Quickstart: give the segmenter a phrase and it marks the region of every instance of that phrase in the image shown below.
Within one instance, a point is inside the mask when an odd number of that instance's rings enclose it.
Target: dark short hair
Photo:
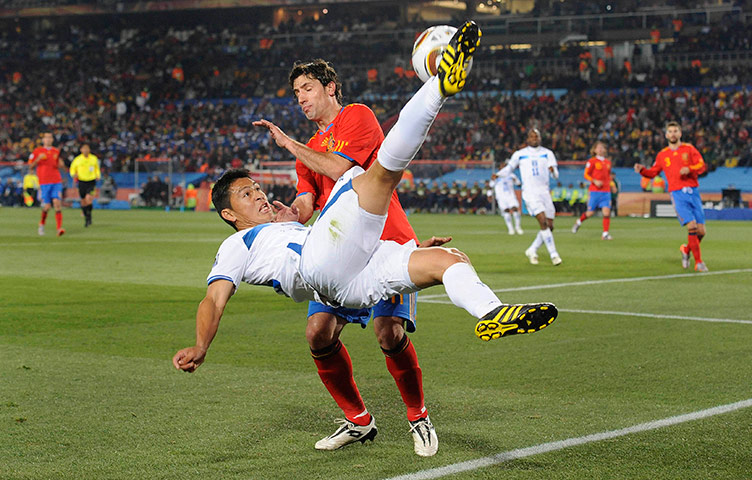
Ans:
[[[297,61],[293,66],[289,75],[289,84],[292,90],[295,79],[301,76],[306,76],[318,80],[325,88],[330,82],[335,82],[335,96],[339,104],[342,105],[342,86],[336,71],[329,63],[322,59],[317,59],[307,62]]]
[[[676,121],[671,121],[667,123],[665,127],[666,131],[669,127],[676,127],[680,129],[681,131],[681,125]]]
[[[225,172],[215,184],[212,189],[211,194],[212,201],[220,218],[237,231],[236,225],[232,222],[224,218],[221,213],[223,209],[231,208],[230,197],[230,187],[235,180],[242,178],[250,178],[250,171],[243,169],[230,169]]]

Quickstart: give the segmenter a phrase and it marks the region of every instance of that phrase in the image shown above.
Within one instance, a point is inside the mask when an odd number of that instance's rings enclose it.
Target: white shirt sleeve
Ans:
[[[554,154],[551,150],[548,150],[549,156],[549,167],[551,170],[552,176],[555,180],[559,178],[559,176],[557,160]]]
[[[515,169],[517,169],[520,161],[519,157],[520,157],[519,151],[516,151],[508,162],[506,166],[499,171],[499,176],[504,176],[513,173]]]
[[[241,237],[234,235],[225,240],[220,247],[215,258],[213,266],[207,279],[207,285],[219,279],[231,281],[237,289],[242,280],[245,267],[248,257],[248,249],[243,242]]]

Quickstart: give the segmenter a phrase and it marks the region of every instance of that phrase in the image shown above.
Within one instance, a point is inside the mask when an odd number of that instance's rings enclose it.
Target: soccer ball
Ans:
[[[420,79],[425,82],[431,77],[437,74],[437,71],[444,49],[458,29],[447,25],[431,26],[421,33],[417,38],[413,47],[411,62],[414,70]],[[465,67],[469,73],[472,63],[472,58]]]

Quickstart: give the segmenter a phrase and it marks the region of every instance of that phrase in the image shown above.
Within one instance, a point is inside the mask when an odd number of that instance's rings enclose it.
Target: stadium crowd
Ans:
[[[212,29],[204,25],[178,27],[159,23],[138,27],[123,21],[87,26],[69,23],[43,31],[24,31],[21,26],[0,33],[4,59],[0,64],[0,162],[25,161],[39,132],[51,129],[66,158],[74,156],[81,141],[89,141],[108,171],[132,171],[135,159],[172,158],[178,171],[213,173],[228,166],[290,159],[268,145],[267,132],[250,127],[251,120],[264,117],[282,126],[290,136],[305,141],[312,132],[290,95],[286,76],[293,61],[298,58],[302,43],[311,57],[322,56],[332,60],[342,74],[346,101],[361,101],[370,105],[384,123],[419,83],[401,67],[373,75],[369,72],[386,51],[402,52],[405,47],[395,40],[357,42],[357,35],[344,41],[310,43],[311,37],[293,36],[285,42],[256,41],[252,24],[230,24]],[[680,119],[686,130],[685,139],[697,145],[711,165],[734,156],[747,165],[751,158],[752,98],[745,88],[722,88],[750,84],[752,72],[747,68],[652,67],[640,72],[614,68],[585,81],[575,61],[571,74],[552,74],[537,68],[527,68],[507,77],[474,74],[463,102],[436,124],[418,157],[457,160],[502,160],[523,143],[526,128],[534,124],[544,132],[544,142],[563,160],[582,160],[595,139],[607,139],[616,167],[649,160],[665,144],[660,129],[669,118]],[[712,26],[706,35],[682,39],[666,48],[688,51],[750,50],[750,25],[731,21]],[[311,23],[302,29],[357,32],[388,23],[381,17],[366,23],[359,19],[348,25]],[[498,94],[499,90],[567,88],[569,92],[556,100],[551,94],[529,98]],[[642,89],[596,91],[626,85]],[[283,26],[267,30],[271,36],[285,30]],[[532,63],[539,51],[529,56]]]

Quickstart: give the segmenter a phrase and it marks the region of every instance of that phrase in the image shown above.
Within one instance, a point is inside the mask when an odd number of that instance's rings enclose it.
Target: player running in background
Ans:
[[[81,148],[81,154],[75,157],[70,167],[70,176],[76,181],[78,181],[78,188],[81,199],[81,208],[85,218],[85,227],[92,225],[93,194],[96,187],[96,181],[101,178],[99,159],[94,155],[90,153],[90,148],[88,144],[84,144]]]
[[[501,169],[491,177],[491,184],[501,214],[507,226],[509,235],[514,235],[516,233],[522,235],[520,212],[519,203],[515,191],[515,186],[520,185],[520,181],[514,173],[510,172],[501,173],[505,170]]]
[[[695,271],[707,273],[708,269],[701,257],[700,244],[706,233],[704,212],[700,195],[698,189],[698,175],[705,171],[706,165],[701,155],[693,145],[681,142],[682,131],[679,123],[672,121],[666,125],[665,136],[669,145],[657,154],[654,166],[647,168],[639,163],[634,165],[635,172],[647,178],[655,178],[661,171],[665,173],[671,198],[680,224],[688,229],[688,242],[680,246],[682,268],[688,268],[690,263],[690,252],[695,258]]]
[[[541,136],[538,128],[531,128],[527,136],[527,146],[513,153],[512,157],[500,173],[506,174],[512,172],[519,167],[521,173],[522,191],[522,197],[529,212],[538,220],[540,229],[535,239],[531,245],[525,252],[531,264],[538,265],[537,249],[544,243],[554,266],[560,265],[562,260],[556,249],[553,234],[555,211],[549,188],[549,174],[558,179],[558,171],[556,157],[552,151],[541,146]]]
[[[600,208],[603,216],[603,227],[602,240],[611,240],[612,238],[609,232],[611,209],[611,161],[605,157],[607,151],[606,144],[602,141],[597,141],[592,148],[591,152],[594,156],[587,161],[584,173],[584,178],[590,182],[589,192],[590,191],[586,212],[581,215],[576,221],[572,228],[572,232],[576,233],[584,221],[594,215],[596,209]]]
[[[59,169],[66,167],[60,156],[60,150],[52,145],[54,140],[51,132],[44,132],[42,136],[42,146],[34,149],[29,158],[29,166],[30,172],[36,168],[36,173],[39,180],[42,206],[42,211],[38,231],[39,236],[46,234],[44,229],[50,205],[54,208],[57,231],[57,236],[62,236],[65,232],[62,223],[62,196],[63,192],[62,179]]]
[[[384,134],[373,111],[363,104],[342,105],[341,83],[334,68],[324,60],[318,59],[311,62],[295,63],[289,75],[290,86],[306,118],[316,124],[318,129],[306,145],[291,139],[276,126],[265,120],[257,121],[254,125],[268,128],[278,146],[289,151],[296,158],[297,196],[292,206],[298,210],[300,223],[306,223],[317,209],[322,211],[338,177],[355,165],[366,169],[373,163],[384,139]],[[369,434],[361,428],[375,428],[354,379],[350,355],[339,337],[347,323],[359,324],[364,328],[369,322],[372,310],[335,308],[320,302],[309,302],[306,336],[320,378],[335,401],[344,413],[346,423],[333,434],[316,443],[316,449],[333,450],[359,440],[352,432]],[[415,453],[422,456],[434,456],[438,447],[437,437],[425,406],[421,372],[416,352],[405,331],[415,331],[417,293],[384,299],[373,307],[374,332],[385,356],[387,369],[393,377],[407,408],[407,416],[413,433]],[[395,192],[392,196],[382,238],[402,244],[416,243],[417,239]]]
[[[367,171],[357,166],[346,171],[336,184],[327,202],[312,227],[305,227],[295,221],[298,217],[297,209],[279,204],[276,216],[259,186],[242,170],[228,171],[215,185],[211,195],[220,217],[238,231],[222,243],[209,276],[207,293],[197,312],[196,345],[177,351],[173,358],[173,366],[192,373],[204,360],[207,350],[216,333],[225,305],[241,281],[259,285],[267,285],[297,301],[315,300],[333,306],[365,308],[375,305],[379,300],[410,293],[443,282],[451,301],[477,317],[476,336],[488,340],[510,334],[529,333],[542,329],[556,319],[556,309],[552,304],[503,305],[491,290],[478,279],[466,256],[457,250],[440,247],[419,248],[413,243],[401,245],[396,242],[380,240],[393,193],[410,161],[417,152],[446,98],[461,91],[465,82],[465,63],[477,46],[480,34],[473,22],[467,22],[454,36],[442,57],[438,75],[425,83],[401,111],[399,119],[381,146],[377,158]],[[349,434],[363,442],[377,435],[373,418],[366,410],[369,426],[351,429]]]

